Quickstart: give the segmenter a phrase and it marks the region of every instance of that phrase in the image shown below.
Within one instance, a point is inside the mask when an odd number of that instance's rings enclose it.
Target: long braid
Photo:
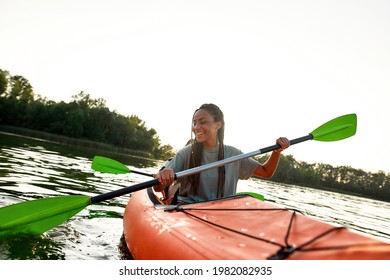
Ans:
[[[218,160],[220,160],[224,159],[224,122],[223,113],[219,110],[222,115],[222,124],[221,129],[218,130],[218,137],[219,147]],[[219,197],[223,197],[224,193],[225,177],[225,166],[222,166],[218,168],[219,172],[218,179],[218,189],[217,196]]]
[[[224,159],[224,131],[225,125],[223,112],[219,108],[219,107],[213,104],[203,104],[194,112],[194,116],[198,110],[203,109],[209,112],[213,116],[215,121],[221,121],[221,127],[218,131],[217,135],[219,148],[218,156],[218,160]],[[203,152],[203,145],[194,139],[190,142],[192,142],[192,150],[191,152],[189,168],[200,166]],[[217,196],[222,197],[224,193],[225,175],[225,166],[218,167],[218,187]],[[195,195],[197,194],[197,187],[199,183],[200,179],[200,173],[196,173],[196,174],[188,176],[185,180],[185,184],[190,184],[191,187]]]

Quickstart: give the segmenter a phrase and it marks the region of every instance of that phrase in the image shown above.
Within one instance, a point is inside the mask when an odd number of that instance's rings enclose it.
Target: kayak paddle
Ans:
[[[149,176],[153,177],[153,175],[148,173],[145,173],[137,171],[131,171],[128,167],[121,163],[113,159],[105,157],[99,156],[95,156],[92,163],[92,169],[103,173],[116,174],[121,174],[133,172],[133,173],[137,173],[142,175]],[[245,194],[253,197],[259,200],[264,201],[265,199],[263,195],[257,193],[251,192],[240,192],[236,194]]]
[[[95,156],[93,159],[92,164],[92,168],[93,170],[105,173],[116,174],[123,174],[130,173],[130,172],[134,173],[151,177],[153,177],[153,175],[139,171],[131,170],[128,167],[121,163],[113,159],[101,156]]]
[[[158,179],[152,180],[92,197],[81,195],[75,195],[45,198],[24,202],[0,208],[0,237],[18,234],[28,234],[39,235],[61,224],[89,205],[97,203],[123,195],[138,191],[158,184]],[[326,141],[338,141],[352,136],[356,133],[357,119],[356,114],[349,114],[331,120],[317,128],[306,136],[291,140],[291,145],[309,140]],[[175,174],[176,179],[221,166],[237,161],[272,151],[281,147],[277,144],[245,154],[239,155],[201,166],[179,172]]]

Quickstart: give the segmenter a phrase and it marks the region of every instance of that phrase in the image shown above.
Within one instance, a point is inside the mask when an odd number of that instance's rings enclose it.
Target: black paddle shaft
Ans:
[[[300,143],[308,140],[312,140],[313,139],[313,135],[312,134],[308,134],[308,135],[298,138],[291,140],[290,141],[290,145],[292,145]],[[262,148],[261,151],[262,155],[264,153],[270,152],[278,149],[282,147],[278,144],[277,144],[264,148]]]
[[[158,185],[159,183],[157,179],[153,179],[155,180],[152,180],[141,183],[131,186],[116,190],[108,193],[102,194],[92,197],[91,198],[91,203],[89,204],[93,204],[97,203],[117,197],[130,193],[134,192],[151,187],[155,185]]]

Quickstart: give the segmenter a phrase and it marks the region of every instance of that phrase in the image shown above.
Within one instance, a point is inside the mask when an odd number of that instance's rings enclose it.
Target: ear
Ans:
[[[217,130],[221,128],[222,124],[221,121],[217,121],[219,122],[216,122],[216,128]]]

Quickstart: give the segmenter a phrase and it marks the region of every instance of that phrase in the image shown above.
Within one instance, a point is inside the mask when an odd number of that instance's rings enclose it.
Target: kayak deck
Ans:
[[[351,231],[343,227],[338,227],[318,221],[304,215],[293,209],[285,209],[246,195],[239,195],[207,202],[179,206],[158,204],[152,190],[135,192],[130,199],[124,214],[124,233],[127,246],[135,259],[212,259],[216,260],[229,259],[296,259],[301,260],[318,259],[322,260],[337,259],[390,259],[390,244],[385,243]]]

